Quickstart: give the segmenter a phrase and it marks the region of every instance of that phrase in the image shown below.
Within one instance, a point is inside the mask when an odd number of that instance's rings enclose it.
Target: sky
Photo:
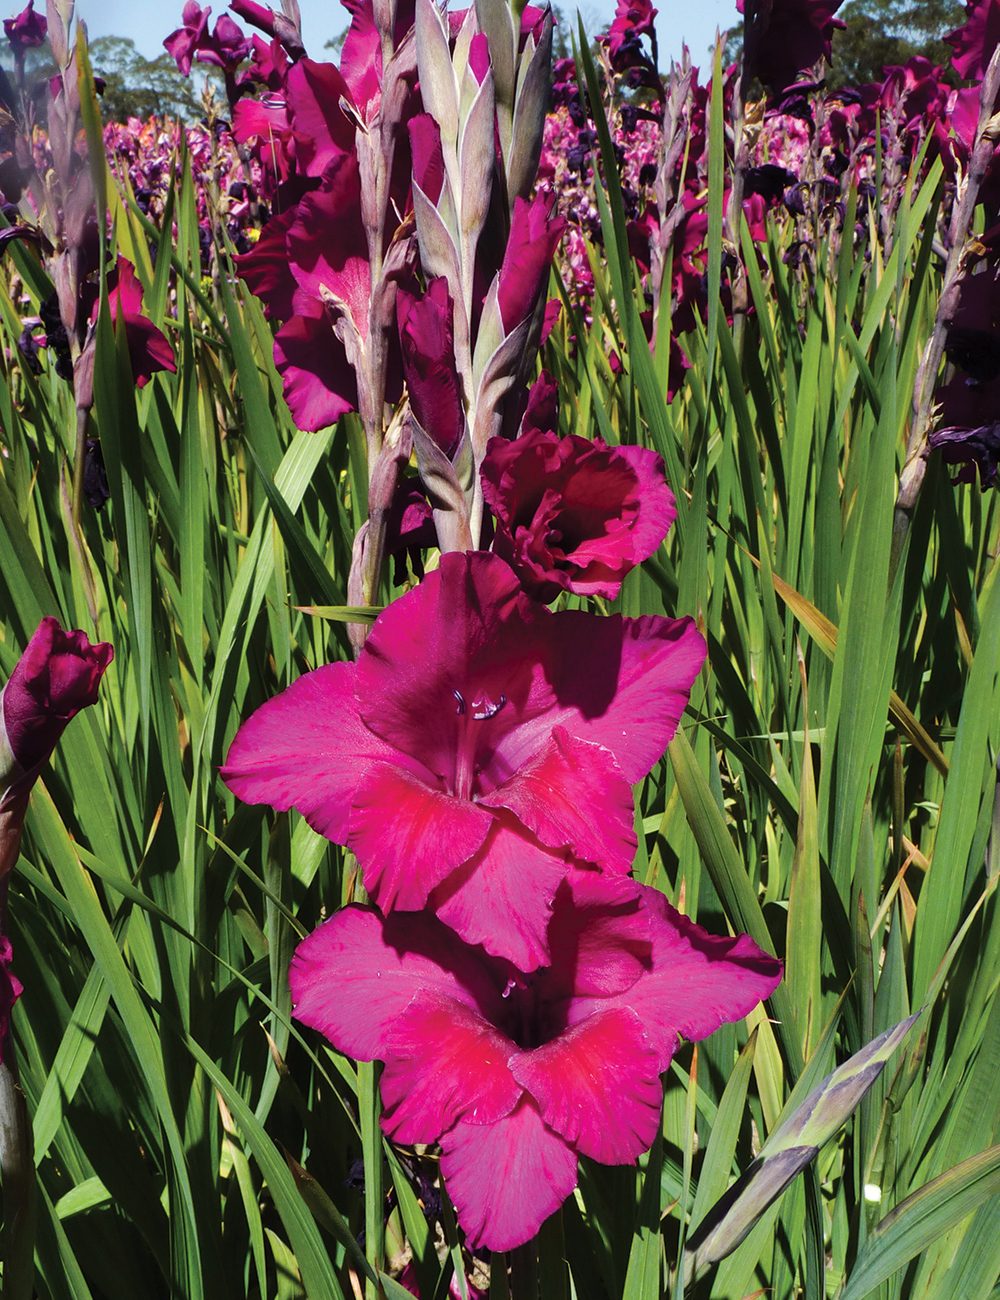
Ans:
[[[161,4],[147,0],[77,0],[77,14],[86,21],[90,37],[117,36],[131,38],[142,55],[149,59],[161,52],[163,38],[179,26],[183,0],[164,0]],[[687,41],[695,64],[704,65],[717,28],[732,27],[739,21],[734,0],[661,0],[656,26],[661,68],[666,69],[671,57],[678,57],[683,42]],[[300,0],[304,43],[312,57],[323,59],[323,44],[347,27],[347,13],[336,0]],[[581,7],[587,29],[592,35],[606,27],[614,16],[615,0],[585,0]],[[226,0],[214,0],[212,21],[226,9]],[[563,13],[576,12],[572,3],[562,0]],[[280,0],[270,0],[272,7],[280,8]],[[453,0],[453,7],[460,7],[465,0]]]

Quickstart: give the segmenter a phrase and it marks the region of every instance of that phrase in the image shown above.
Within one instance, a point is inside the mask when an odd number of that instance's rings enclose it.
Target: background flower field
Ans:
[[[80,426],[81,383],[60,372],[50,236],[6,233],[0,282],[0,673],[5,681],[44,616],[115,647],[95,704],[71,723],[33,792],[8,903],[13,967],[23,988],[11,1020],[37,1175],[34,1208],[4,1167],[4,1298],[467,1296],[595,1300],[756,1296],[986,1300],[1000,1293],[1000,927],[995,889],[1000,863],[1000,624],[996,317],[991,301],[1000,191],[993,175],[999,57],[976,31],[1000,6],[974,2],[950,72],[913,60],[877,85],[834,93],[805,78],[824,42],[784,80],[748,1],[745,64],[658,70],[642,12],[623,4],[607,42],[557,66],[535,189],[567,223],[547,288],[553,302],[537,364],[552,377],[556,432],[659,453],[678,513],[665,542],[628,572],[615,599],[563,592],[555,608],[694,619],[709,651],[669,750],[635,786],[636,878],[715,934],[744,934],[784,962],[784,982],[750,1016],[680,1048],[667,1071],[660,1134],[634,1167],[579,1159],[579,1185],[525,1255],[467,1248],[438,1175],[436,1149],[394,1145],[380,1130],[379,1065],[350,1060],[292,1017],[288,972],[295,945],[362,890],[357,860],[298,815],[236,800],[219,773],[240,723],[311,668],[353,660],[353,637],[440,563],[435,541],[401,534],[374,587],[352,583],[352,548],[369,515],[371,462],[359,413],[299,429],[274,355],[275,320],[239,273],[278,206],[274,138],[248,132],[221,98],[209,98],[201,125],[157,119],[104,126],[80,42],[80,126],[67,185],[89,165],[107,233],[79,334],[92,359],[92,405]],[[52,141],[39,128],[31,141],[37,175],[55,186]],[[4,209],[5,227],[26,226],[31,196]],[[415,485],[417,453],[398,472]]]

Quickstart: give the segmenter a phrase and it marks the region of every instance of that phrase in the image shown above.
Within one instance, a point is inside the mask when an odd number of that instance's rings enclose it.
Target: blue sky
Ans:
[[[113,35],[131,38],[144,57],[153,57],[161,50],[163,38],[179,25],[183,0],[165,0],[161,3],[152,3],[148,0],[78,0],[77,13],[86,21],[91,38]],[[734,26],[738,20],[734,0],[661,0],[657,22],[658,41],[662,67],[666,66],[670,57],[679,55],[683,40],[688,42],[695,63],[703,66],[716,29]],[[336,0],[300,0],[304,41],[312,57],[323,58],[322,48],[326,40],[342,31],[347,24],[347,13]],[[608,25],[614,13],[615,0],[585,0],[581,7],[587,27],[593,33]],[[225,0],[214,0],[213,19],[226,8]],[[573,12],[573,6],[565,0],[561,6],[566,13]],[[273,7],[280,7],[280,0],[269,0]],[[458,6],[466,0],[453,0]]]

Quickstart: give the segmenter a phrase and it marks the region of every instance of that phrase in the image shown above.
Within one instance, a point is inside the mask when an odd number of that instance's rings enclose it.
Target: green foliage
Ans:
[[[908,0],[850,0],[837,14],[847,23],[846,30],[836,32],[833,39],[832,69],[827,79],[829,87],[855,86],[882,79],[884,66],[902,64],[915,55],[925,57],[935,66],[949,67],[952,50],[942,37],[965,22],[965,6],[956,0],[922,0],[915,4]]]
[[[104,78],[105,86],[101,99],[101,109],[104,119],[125,123],[131,116],[144,120],[153,114],[180,117],[189,121],[199,117],[202,111],[191,79],[182,76],[173,58],[165,51],[150,61],[140,54],[131,39],[109,36],[95,39],[90,46],[92,65],[96,74]]]

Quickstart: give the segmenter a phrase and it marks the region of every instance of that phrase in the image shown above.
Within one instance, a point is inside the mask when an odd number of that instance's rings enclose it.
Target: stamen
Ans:
[[[456,714],[460,716],[465,714],[467,710],[466,702],[463,696],[458,690],[453,688],[452,692],[457,702]]]
[[[505,694],[501,692],[498,702],[494,703],[485,695],[473,701],[472,707],[473,711],[472,716],[476,721],[490,720],[500,712],[507,702]]]

